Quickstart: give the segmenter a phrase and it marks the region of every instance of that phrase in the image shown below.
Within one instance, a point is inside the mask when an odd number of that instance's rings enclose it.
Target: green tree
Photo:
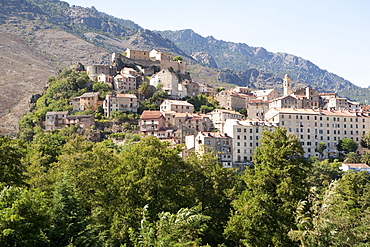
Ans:
[[[235,210],[228,223],[225,233],[227,237],[247,246],[294,246],[295,244],[288,236],[288,232],[295,227],[294,212],[299,201],[305,199],[308,193],[308,188],[306,181],[309,164],[303,157],[304,152],[301,145],[296,136],[288,135],[286,129],[277,128],[272,132],[264,131],[262,134],[261,145],[255,149],[255,153],[253,157],[255,169],[250,169],[246,171],[243,177],[246,187],[238,199],[233,202],[233,206]]]
[[[370,228],[369,204],[370,200],[370,175],[366,172],[348,172],[338,181],[333,181],[330,185],[321,199],[321,195],[315,196],[308,201],[302,201],[297,209],[296,215],[296,219],[298,230],[292,230],[289,234],[292,239],[300,241],[302,246],[367,246],[370,240],[369,232]]]
[[[235,174],[236,170],[229,168],[224,168],[218,159],[218,155],[212,150],[206,148],[202,154],[190,153],[185,162],[189,165],[190,171],[189,175],[192,179],[191,186],[189,184],[188,188],[193,190],[194,197],[197,198],[197,203],[200,203],[201,207],[201,213],[211,217],[209,221],[208,227],[203,238],[203,244],[209,244],[212,246],[227,242],[223,235],[223,232],[229,218],[231,207],[231,201],[241,192],[242,182],[238,175]]]
[[[368,152],[367,152],[361,155],[361,162],[366,163],[368,165],[370,165],[370,153]]]
[[[119,155],[119,166],[113,171],[111,176],[115,178],[112,186],[118,189],[117,195],[118,202],[114,204],[116,216],[113,220],[111,231],[115,238],[121,241],[128,237],[128,226],[138,230],[140,219],[138,214],[145,205],[150,205],[151,218],[155,218],[160,212],[168,212],[173,213],[184,207],[188,207],[194,205],[196,199],[191,195],[192,191],[187,185],[188,168],[185,163],[178,154],[183,150],[180,146],[169,148],[169,143],[160,141],[159,139],[152,137],[147,137],[134,144],[128,149],[123,150]]]
[[[26,149],[23,144],[20,140],[13,140],[9,138],[0,135],[0,183],[3,183],[7,185],[22,185],[24,181],[24,174],[25,168],[22,162],[22,158],[24,157]]]
[[[211,111],[217,107],[218,107],[218,102],[211,96],[204,95],[202,94],[198,94],[197,96],[187,99],[186,101],[194,105],[195,110],[196,112],[200,112],[205,109],[208,111]]]
[[[104,100],[108,92],[112,90],[111,86],[109,84],[102,82],[95,82],[92,86],[92,91],[95,92],[99,92],[99,97]]]
[[[347,153],[345,156],[344,162],[347,163],[359,163],[360,161],[360,156],[357,154],[353,152],[349,152],[351,153]]]
[[[219,87],[215,88],[215,89],[217,93],[225,90],[225,87]]]
[[[184,59],[180,56],[175,56],[173,59],[173,61],[181,61]]]
[[[48,221],[49,218],[47,212],[48,205],[44,193],[42,193],[37,190],[29,190],[24,188],[10,187],[1,187],[0,196],[0,246],[29,246],[33,247],[42,246],[47,246],[48,240],[46,233],[49,226]]]
[[[337,150],[339,151],[343,151],[348,153],[349,152],[356,152],[358,148],[358,144],[353,140],[349,138],[344,138],[340,140],[337,145]]]
[[[138,90],[139,94],[143,96],[143,99],[145,99],[149,98],[152,93],[152,91],[151,87],[148,82],[144,81],[139,87]]]
[[[370,132],[366,132],[361,139],[361,146],[365,148],[369,148],[370,146]]]
[[[318,192],[319,191],[328,187],[333,181],[338,179],[341,178],[343,172],[339,169],[342,163],[337,160],[334,160],[336,161],[330,163],[328,159],[326,159],[322,161],[317,160],[313,162],[312,163],[311,169],[309,169],[308,174],[308,182],[311,188],[315,188]]]
[[[50,246],[66,246],[70,245],[75,246],[99,246],[98,243],[95,232],[92,232],[94,228],[88,225],[91,221],[91,217],[81,205],[79,200],[74,193],[71,186],[66,178],[65,180],[56,184],[53,195],[51,207],[49,211],[50,217],[50,226],[47,235],[50,242]]]
[[[200,207],[186,208],[181,208],[177,213],[163,212],[158,215],[158,219],[153,223],[151,222],[147,206],[144,206],[143,215],[138,233],[135,233],[133,229],[130,229],[130,237],[135,246],[198,246],[202,243],[201,238],[207,228],[206,222],[211,218],[200,213]]]
[[[323,157],[323,153],[324,151],[327,147],[327,145],[323,142],[319,142],[321,143],[317,143],[316,147],[316,151],[319,153],[321,158]]]

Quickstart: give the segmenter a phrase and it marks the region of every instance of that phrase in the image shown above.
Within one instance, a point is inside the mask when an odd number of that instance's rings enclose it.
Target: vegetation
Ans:
[[[339,151],[343,151],[347,153],[352,152],[356,152],[358,148],[358,144],[353,140],[348,138],[344,138],[340,140],[339,141],[337,145],[337,150]]]
[[[368,222],[370,174],[366,173],[342,173],[338,168],[341,162],[315,159],[304,160],[301,145],[295,137],[286,134],[286,130],[277,128],[274,132],[264,132],[254,156],[254,167],[237,174],[233,169],[224,169],[212,151],[206,150],[202,156],[192,153],[183,160],[178,154],[183,150],[181,145],[174,146],[153,137],[143,138],[137,134],[121,133],[112,134],[112,138],[125,141],[122,147],[109,140],[93,143],[76,133],[76,128],[72,127],[46,133],[35,126],[33,138],[28,141],[0,137],[0,180],[0,246],[205,246],[243,246],[329,246],[333,244],[347,243],[351,246],[366,246],[369,242],[367,233],[370,229]]]
[[[194,108],[196,112],[205,113],[211,112],[214,109],[219,107],[219,105],[217,101],[214,97],[208,95],[198,94],[197,96],[186,99],[186,101],[194,105]]]
[[[226,232],[227,237],[241,244],[248,246],[290,246],[294,243],[289,239],[288,234],[290,230],[295,228],[294,215],[298,202],[306,198],[308,194],[307,179],[307,169],[310,167],[303,157],[304,152],[301,145],[295,136],[286,134],[286,129],[277,129],[273,132],[265,132],[262,134],[261,145],[255,149],[255,153],[253,157],[255,168],[247,170],[243,177],[246,187],[239,197],[232,203],[235,211],[227,225]]]

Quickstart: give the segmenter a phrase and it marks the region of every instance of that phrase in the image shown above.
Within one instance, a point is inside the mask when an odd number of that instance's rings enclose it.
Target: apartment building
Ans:
[[[186,101],[176,100],[164,100],[160,106],[160,110],[162,113],[167,111],[171,111],[179,113],[193,113],[194,111],[194,105]]]
[[[118,92],[125,93],[132,92],[137,90],[137,80],[136,76],[129,74],[119,74],[114,77],[113,85],[113,89]]]
[[[369,112],[334,110],[330,111],[326,110],[310,109],[275,108],[271,108],[266,115],[266,120],[274,124],[287,129],[288,133],[292,133],[296,135],[301,142],[305,153],[305,157],[314,156],[319,154],[315,151],[316,143],[323,142],[328,146],[324,153],[325,157],[337,154],[336,146],[340,139],[347,138],[352,139],[358,143],[360,147],[360,142],[362,137],[366,131],[370,130],[370,121]],[[360,148],[358,152],[362,152]]]
[[[224,128],[225,132],[228,136],[232,137],[232,155],[234,164],[243,163],[248,163],[252,162],[252,157],[255,149],[259,144],[263,130],[268,130],[272,131],[276,125],[264,121],[248,120],[244,120],[242,121],[234,119],[228,119],[225,124]]]
[[[220,132],[224,132],[224,126],[227,119],[233,119],[242,120],[244,117],[245,116],[233,110],[219,109],[214,109],[214,110],[208,113],[207,114],[214,125],[214,128],[218,129]]]
[[[196,136],[194,146],[196,152],[200,153],[204,152],[204,147],[208,147],[215,151],[220,161],[224,168],[232,168],[232,138],[225,133],[219,132],[199,132]]]
[[[103,105],[104,112],[106,117],[110,117],[111,113],[115,111],[130,112],[137,113],[138,108],[139,106],[137,98],[135,94],[107,94],[105,99]]]
[[[176,129],[181,129],[184,127],[193,129],[197,131],[203,131],[208,132],[212,130],[213,128],[213,124],[208,115],[204,114],[192,113],[178,113],[171,111],[165,111],[167,112],[163,112],[163,114],[166,120],[167,126]]]
[[[153,75],[152,76],[150,80],[150,85],[155,86],[153,87],[158,87],[158,85],[162,85],[162,90],[166,92],[173,99],[177,99],[179,98],[178,91],[179,78],[176,74],[168,69],[164,69]]]

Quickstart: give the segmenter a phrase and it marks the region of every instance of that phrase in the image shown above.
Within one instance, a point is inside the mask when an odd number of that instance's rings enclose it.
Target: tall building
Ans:
[[[286,74],[283,80],[283,86],[284,92],[284,96],[288,96],[288,95],[292,94],[291,85],[291,79],[289,75],[287,74]]]

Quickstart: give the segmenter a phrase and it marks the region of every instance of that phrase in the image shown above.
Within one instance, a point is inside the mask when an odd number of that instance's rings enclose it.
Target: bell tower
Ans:
[[[287,74],[286,74],[283,80],[284,96],[288,96],[288,95],[292,94],[291,85],[291,79],[289,75]]]

